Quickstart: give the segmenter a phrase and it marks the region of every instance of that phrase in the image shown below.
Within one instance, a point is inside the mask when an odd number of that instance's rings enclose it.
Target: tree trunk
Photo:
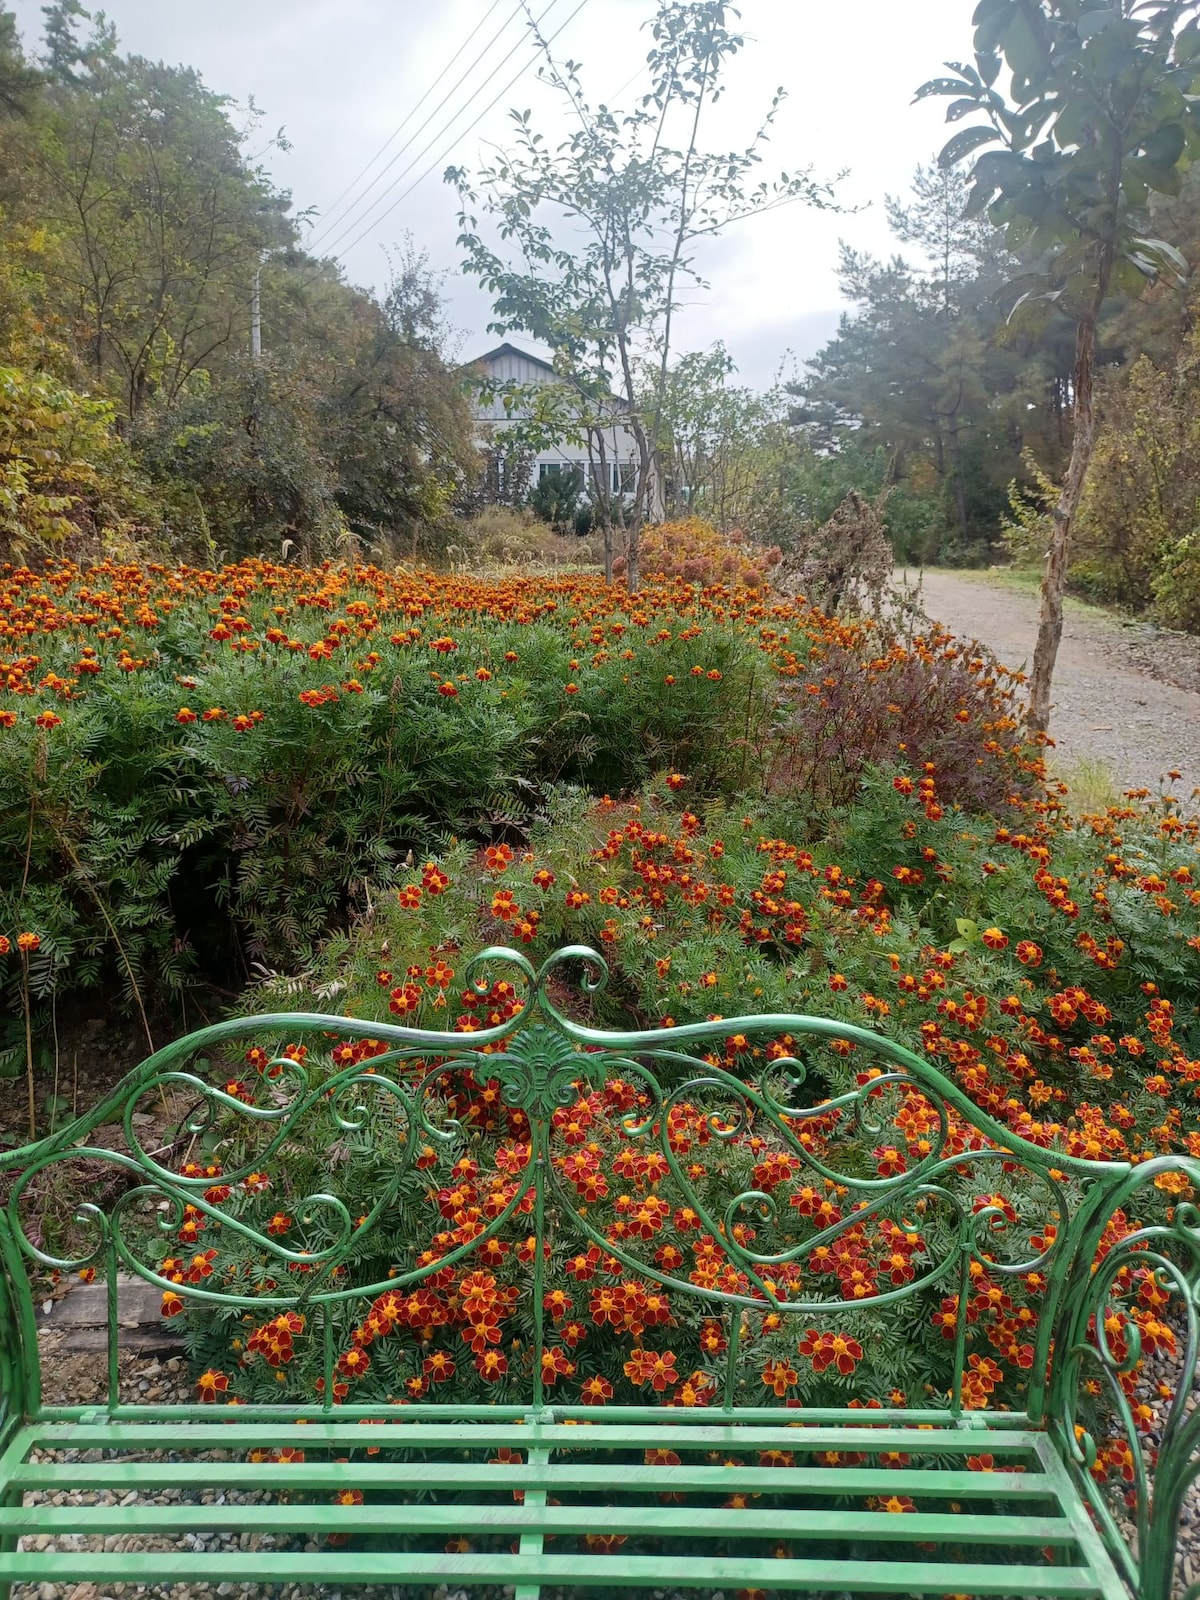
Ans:
[[[1095,421],[1093,389],[1097,318],[1093,315],[1080,322],[1077,330],[1074,381],[1074,433],[1069,467],[1053,516],[1053,531],[1041,593],[1041,611],[1030,686],[1028,725],[1033,732],[1045,733],[1049,726],[1051,707],[1050,695],[1053,673],[1063,628],[1063,607],[1072,525],[1079,505],[1095,441]]]
[[[949,419],[948,428],[953,476],[953,488],[955,507],[959,528],[965,549],[968,539],[968,515],[960,435],[957,413]]]

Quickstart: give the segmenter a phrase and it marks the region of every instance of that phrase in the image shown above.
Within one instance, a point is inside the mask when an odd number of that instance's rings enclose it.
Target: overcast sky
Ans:
[[[550,136],[566,127],[551,91],[536,80],[537,53],[523,33],[518,0],[282,0],[110,0],[106,8],[125,50],[197,68],[211,88],[262,109],[264,136],[282,125],[292,148],[268,151],[266,163],[299,210],[314,209],[313,243],[339,255],[352,282],[378,286],[387,276],[386,252],[409,232],[436,267],[449,269],[445,290],[466,357],[488,347],[489,304],[457,270],[454,192],[440,178],[450,161],[470,168],[507,136],[508,109],[529,107]],[[832,333],[839,310],[835,271],[838,238],[881,253],[890,247],[882,206],[885,193],[904,193],[916,163],[929,159],[945,137],[942,104],[911,105],[914,88],[950,60],[970,54],[972,0],[744,0],[740,10],[748,47],[730,65],[718,143],[749,137],[776,86],[789,91],[768,154],[781,170],[811,165],[817,177],[850,169],[838,195],[859,213],[832,217],[797,204],[741,225],[710,247],[703,263],[712,286],[681,317],[680,343],[696,349],[724,339],[746,383],[767,385],[789,349],[802,359]],[[532,0],[548,36],[564,24],[554,53],[579,61],[591,99],[629,105],[645,89],[644,60],[650,41],[641,28],[655,0],[582,0],[546,0]],[[28,48],[37,48],[42,0],[12,0]],[[415,133],[411,143],[368,193],[361,192]],[[338,205],[339,194],[374,160],[358,186]],[[381,157],[374,158],[407,117],[407,123]],[[457,81],[499,33],[463,82]]]

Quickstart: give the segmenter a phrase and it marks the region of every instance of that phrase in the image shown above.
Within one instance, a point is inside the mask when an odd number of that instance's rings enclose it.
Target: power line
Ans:
[[[324,249],[327,254],[333,254],[347,235],[357,227],[378,208],[413,169],[428,153],[434,142],[449,130],[460,117],[470,110],[474,100],[473,96],[451,116],[420,150],[416,152],[405,167],[384,190],[366,212],[344,228],[331,243],[326,242]],[[523,35],[496,65],[495,71],[504,66],[519,49],[524,41]],[[527,62],[500,92],[499,98],[519,79],[528,68]],[[540,23],[561,0],[549,0],[537,22]],[[462,133],[455,136],[448,148],[453,148],[456,143],[470,132],[480,119],[477,119]],[[396,208],[394,202],[376,221],[380,221]],[[494,99],[483,114],[495,103]],[[404,193],[411,193],[411,188]],[[372,222],[371,227],[377,225]]]
[[[396,139],[421,106],[459,59],[460,51],[453,56],[395,131],[333,203],[314,239],[309,244],[310,249],[356,210],[375,186],[427,127],[432,119],[462,85],[506,30],[521,9],[521,0],[517,4],[470,64],[404,143],[355,200],[338,215],[337,208],[345,197]],[[481,29],[502,1],[493,0],[480,24]],[[510,58],[506,55],[499,65]]]
[[[520,68],[463,131],[458,133],[430,164],[388,208],[383,214],[370,224],[341,252],[343,256],[365,238],[412,193],[462,139],[466,138],[503,97],[512,89],[536,59],[536,54]],[[326,249],[325,257],[316,263],[312,271],[293,286],[293,292],[301,293],[324,274],[326,262],[333,257],[333,250],[348,229]],[[588,4],[588,0],[580,0],[576,7],[545,43],[552,44]],[[432,139],[379,198],[378,205],[428,151],[433,141]],[[551,0],[536,20],[538,26],[560,0]],[[444,133],[462,114],[460,110],[439,130]],[[518,46],[514,46],[498,65],[511,58]],[[246,310],[250,309],[251,301],[246,301]],[[312,246],[303,246],[307,251]]]
[[[371,156],[358,173],[331,203],[327,218],[332,214],[370,168],[383,154],[400,134],[416,112],[451,69],[457,58],[457,52],[445,65],[417,102],[413,106],[403,120],[379,149]],[[500,4],[500,0],[493,0],[480,23],[481,28]]]
[[[470,134],[473,130],[525,73],[531,65],[531,61],[525,63],[464,130],[457,134],[430,164],[392,203],[375,221],[371,223],[342,251],[343,256],[354,248],[405,200],[454,148],[459,143]],[[584,8],[589,0],[580,0],[575,8],[546,42],[548,46],[556,39]],[[537,20],[539,24],[557,1],[553,0]],[[394,182],[399,182],[405,174],[401,174]],[[416,157],[407,170],[416,164]],[[394,187],[394,183],[380,200]],[[422,153],[427,153],[428,147]]]

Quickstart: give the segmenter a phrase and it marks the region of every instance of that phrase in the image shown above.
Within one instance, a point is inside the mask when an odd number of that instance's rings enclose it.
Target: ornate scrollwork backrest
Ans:
[[[603,991],[608,971],[595,951],[571,945],[535,969],[518,951],[489,949],[468,965],[467,982],[481,1002],[494,995],[499,971],[511,1001],[494,1023],[473,1033],[448,1033],[318,1014],[273,1014],[217,1024],[177,1042],[146,1061],[89,1115],[46,1141],[0,1157],[0,1175],[11,1174],[5,1229],[32,1267],[62,1272],[134,1273],[163,1289],[166,1309],[189,1302],[262,1320],[314,1318],[324,1328],[323,1402],[332,1403],[355,1310],[386,1324],[405,1294],[444,1286],[446,1275],[521,1260],[527,1270],[500,1315],[517,1316],[535,1357],[528,1372],[535,1404],[555,1378],[539,1358],[561,1347],[550,1264],[578,1252],[645,1291],[722,1319],[723,1396],[737,1396],[739,1347],[775,1317],[801,1333],[926,1297],[943,1301],[951,1409],[963,1407],[971,1297],[1032,1283],[1047,1308],[1018,1357],[1029,1373],[1029,1410],[1039,1411],[1061,1289],[1096,1200],[1126,1178],[1128,1168],[1076,1159],[1025,1142],[985,1114],[926,1060],[884,1035],[822,1018],[774,1014],[615,1034],[571,1019],[564,1010],[567,972],[579,973],[585,999]],[[87,1178],[72,1240],[48,1241],[35,1202],[52,1178],[83,1163]],[[508,1118],[484,1195],[474,1171],[480,1117]],[[171,1138],[147,1145],[145,1111],[164,1097],[183,1109]],[[828,1094],[823,1051],[862,1060],[853,1088]],[[306,1174],[270,1220],[267,1197],[276,1170]],[[211,1063],[247,1037],[257,1042],[221,1077]],[[662,1244],[666,1215],[696,1243],[685,1252]],[[429,1240],[412,1234],[429,1226],[429,1204],[444,1223]],[[745,1055],[756,1043],[772,1047],[748,1070]],[[103,1144],[92,1137],[116,1122],[122,1135]],[[369,1343],[369,1321],[359,1320],[353,1337]],[[219,1135],[221,1162],[203,1158]],[[630,1194],[612,1193],[627,1172]]]

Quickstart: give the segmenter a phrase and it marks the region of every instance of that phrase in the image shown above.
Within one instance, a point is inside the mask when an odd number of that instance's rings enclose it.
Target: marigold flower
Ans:
[[[357,1378],[363,1376],[370,1367],[370,1358],[363,1349],[356,1347],[342,1353],[337,1361],[336,1368],[337,1373],[346,1378]]]
[[[175,719],[177,723],[186,725],[198,721],[197,713],[192,710],[188,707],[184,705],[177,713]]]
[[[18,951],[26,955],[37,952],[41,946],[41,938],[37,933],[29,931],[18,933],[16,943]]]
[[[215,1401],[218,1395],[227,1391],[229,1387],[229,1378],[224,1372],[210,1368],[203,1372],[197,1382],[197,1387],[202,1401],[210,1403]]]
[[[835,1364],[840,1375],[847,1376],[853,1372],[864,1353],[858,1341],[843,1335],[829,1332],[822,1333],[810,1328],[798,1345],[799,1353],[811,1359],[814,1371],[818,1373]]]

